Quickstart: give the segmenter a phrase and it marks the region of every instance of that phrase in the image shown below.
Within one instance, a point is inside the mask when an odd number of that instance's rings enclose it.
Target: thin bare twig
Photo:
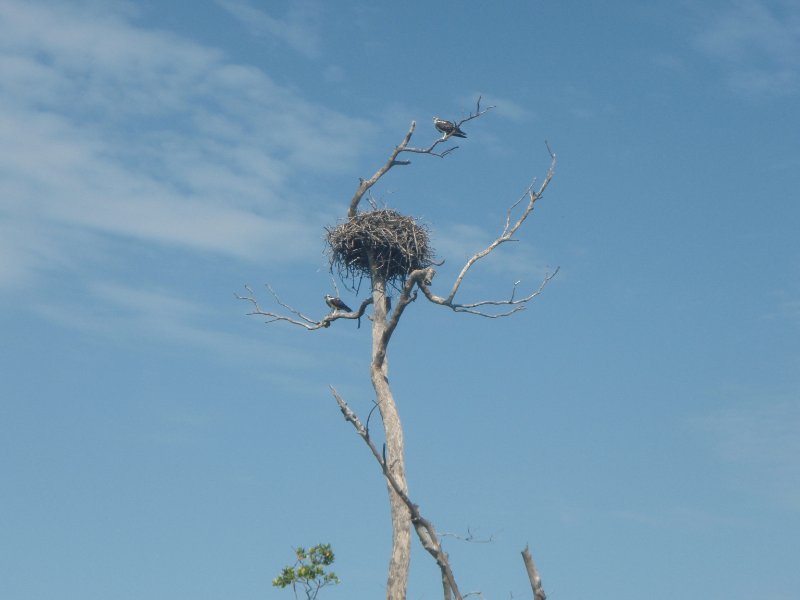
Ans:
[[[398,164],[396,160],[398,155],[405,149],[409,142],[416,126],[416,122],[412,121],[409,129],[401,143],[395,148],[384,165],[377,170],[373,176],[368,179],[360,179],[359,186],[351,200],[348,212],[348,218],[354,217],[357,213],[357,208],[360,201],[364,194],[384,175],[394,166]]]
[[[444,133],[441,137],[436,140],[427,148],[407,148],[403,150],[406,152],[423,153],[430,154],[443,158],[448,154],[459,148],[459,146],[453,146],[439,153],[433,152],[438,144],[448,141],[460,127],[464,123],[479,117],[495,107],[496,106],[489,106],[481,110],[480,104],[482,98],[480,95],[477,100],[475,112],[460,120],[455,122],[455,128],[449,133]]]
[[[351,312],[333,311],[318,321],[303,314],[298,310],[282,301],[270,285],[265,285],[278,304],[296,317],[293,317],[270,310],[262,309],[252,289],[246,284],[245,288],[248,292],[248,296],[234,295],[237,299],[249,302],[254,308],[246,314],[268,317],[266,323],[281,321],[302,327],[310,331],[329,327],[332,322],[339,319],[351,319],[359,320],[363,315],[367,306],[373,302],[371,297],[367,298],[361,302],[359,309]]]
[[[416,270],[409,275],[406,284],[417,284],[430,302],[448,307],[457,312],[464,312],[490,318],[505,317],[525,309],[527,303],[540,294],[544,288],[558,272],[558,267],[551,273],[546,274],[538,289],[520,299],[515,296],[519,282],[515,282],[509,298],[500,300],[485,300],[469,303],[457,303],[454,299],[469,269],[477,262],[488,255],[501,244],[512,241],[517,241],[513,237],[533,210],[536,203],[543,195],[554,175],[556,163],[556,156],[545,141],[551,160],[550,166],[542,183],[537,190],[535,180],[520,198],[511,205],[507,211],[504,228],[500,235],[484,249],[469,258],[458,275],[448,295],[444,297],[435,294],[428,288],[435,273],[431,268]],[[528,201],[520,216],[512,223],[512,212],[526,197]],[[489,312],[478,309],[488,306],[507,306],[511,308],[503,312]]]
[[[558,266],[552,273],[546,274],[539,287],[529,295],[518,299],[515,298],[516,287],[519,282],[516,282],[509,299],[501,300],[485,300],[472,303],[460,304],[433,294],[427,284],[421,283],[419,287],[428,300],[436,304],[449,307],[455,312],[463,312],[489,318],[497,318],[506,317],[525,309],[528,302],[542,293],[545,287],[559,272]],[[504,305],[513,307],[505,312],[495,313],[489,313],[477,309],[477,307],[486,306],[502,306]]]
[[[420,154],[427,154],[443,158],[457,149],[458,145],[438,152],[436,150],[437,146],[449,140],[450,134],[437,139],[426,148],[408,147],[416,126],[416,121],[412,121],[408,131],[400,144],[396,146],[385,163],[368,179],[360,179],[358,187],[350,202],[348,213],[348,218],[354,217],[357,213],[358,205],[366,192],[373,186],[394,166],[405,166],[411,164],[410,160],[397,159],[399,155],[404,152]],[[494,106],[485,107],[482,111],[480,106],[481,98],[479,96],[475,113],[470,113],[469,116],[458,121],[458,125],[479,117],[491,110]]]
[[[512,237],[521,226],[533,210],[536,202],[542,197],[554,174],[556,163],[556,156],[547,144],[548,151],[551,157],[551,163],[544,180],[538,190],[534,189],[535,182],[530,185],[523,196],[528,196],[528,204],[514,224],[510,224],[511,216],[511,210],[521,202],[522,197],[508,209],[506,224],[502,233],[486,248],[472,256],[466,263],[459,274],[446,300],[449,304],[455,296],[468,270],[478,261],[486,256],[502,243],[512,241]]]
[[[470,543],[492,543],[494,540],[494,536],[493,534],[486,538],[476,538],[469,528],[467,528],[467,535],[463,536],[458,534],[445,532],[440,533],[440,537],[451,537],[458,540]]]

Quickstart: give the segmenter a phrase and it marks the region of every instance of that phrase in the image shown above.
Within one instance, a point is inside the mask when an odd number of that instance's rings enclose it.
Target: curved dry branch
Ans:
[[[513,240],[513,236],[534,209],[535,204],[543,195],[554,175],[556,163],[556,156],[547,144],[547,148],[551,158],[551,163],[544,180],[536,191],[535,186],[535,181],[529,186],[523,196],[508,208],[504,229],[501,234],[486,248],[472,256],[466,263],[457,277],[447,299],[448,303],[451,303],[469,269],[477,262],[492,252],[497,246]],[[516,221],[512,225],[512,210],[527,196],[528,202],[525,208]]]
[[[408,147],[416,126],[416,121],[412,121],[408,131],[400,144],[396,146],[385,163],[368,179],[360,178],[358,187],[350,202],[348,213],[348,218],[354,217],[357,213],[358,205],[366,192],[373,186],[394,166],[405,166],[411,164],[411,160],[399,160],[398,156],[404,152],[430,155],[443,158],[458,148],[458,146],[451,147],[439,152],[435,150],[439,144],[448,141],[451,135],[447,134],[436,140],[426,148]],[[476,111],[457,122],[458,125],[479,117],[495,107],[491,106],[482,109],[480,108],[481,96],[477,101]]]
[[[523,195],[508,208],[504,227],[500,235],[485,248],[469,258],[458,275],[448,295],[444,297],[434,294],[429,287],[434,273],[432,268],[422,269],[412,272],[409,276],[406,284],[416,284],[430,302],[450,308],[456,312],[464,312],[490,318],[505,317],[525,309],[527,303],[540,294],[544,288],[558,272],[558,267],[551,273],[546,274],[538,289],[524,297],[516,298],[518,281],[514,285],[509,298],[500,300],[486,300],[470,303],[460,303],[453,301],[463,281],[471,267],[503,243],[515,241],[513,237],[534,209],[536,203],[543,195],[555,173],[556,157],[549,145],[545,142],[551,158],[551,162],[545,177],[537,189],[535,181],[528,187]],[[510,309],[502,312],[487,312],[479,309],[487,306],[506,306]],[[513,221],[513,211],[527,197],[528,202],[520,215]]]
[[[455,122],[455,127],[454,131],[458,130],[462,124],[477,118],[481,116],[496,106],[490,105],[482,110],[480,104],[481,104],[482,96],[479,96],[476,102],[476,108],[475,112],[470,112],[468,116],[463,118],[460,120]],[[448,134],[442,137],[446,138],[445,139],[451,136]]]
[[[427,154],[441,158],[445,158],[449,154],[453,152],[459,148],[459,146],[452,146],[440,152],[435,152],[434,150],[437,145],[447,140],[451,136],[447,136],[447,138],[440,138],[435,141],[427,148],[419,148],[413,147],[404,149],[405,152],[414,153]],[[403,161],[403,164],[410,164],[410,161]]]
[[[460,541],[471,543],[476,543],[483,544],[490,543],[494,542],[494,534],[492,534],[487,538],[477,538],[471,531],[468,526],[466,536],[454,533],[446,532],[439,533],[440,537],[451,537]]]
[[[387,347],[389,341],[404,311],[408,305],[416,300],[417,296],[414,286],[419,286],[422,290],[422,286],[429,286],[435,274],[435,270],[431,267],[423,269],[418,269],[412,272],[408,277],[403,287],[393,310],[388,317],[381,342],[383,348]]]
[[[383,166],[377,170],[375,174],[368,179],[360,179],[359,186],[351,200],[348,212],[348,218],[352,218],[356,215],[358,205],[364,194],[384,175],[394,166],[398,164],[402,164],[406,161],[396,161],[397,157],[408,144],[416,126],[416,122],[412,121],[409,129],[401,143],[394,149],[389,158]]]
[[[419,287],[428,300],[433,303],[451,308],[455,312],[463,312],[489,318],[497,318],[509,316],[526,308],[527,303],[542,293],[546,285],[560,272],[558,267],[551,273],[546,274],[539,287],[533,292],[522,298],[516,298],[516,291],[519,281],[515,283],[509,298],[501,300],[484,300],[471,303],[456,303],[451,299],[438,296],[432,293],[428,285],[423,282],[419,283]],[[511,309],[501,312],[487,312],[477,309],[484,306],[509,306]]]
[[[479,117],[495,107],[494,105],[481,109],[480,105],[482,97],[479,96],[476,103],[476,110],[460,120],[455,122],[455,128],[450,133],[446,133],[436,140],[428,148],[405,148],[404,152],[421,153],[429,154],[443,158],[450,153],[456,150],[460,146],[453,146],[439,153],[433,151],[439,144],[448,141],[460,127],[464,123]]]
[[[451,569],[447,555],[442,548],[440,540],[432,523],[421,515],[418,505],[412,502],[392,473],[383,455],[372,441],[367,430],[353,411],[335,389],[331,386],[332,392],[346,421],[350,422],[367,445],[378,463],[385,477],[394,490],[408,508],[412,522],[422,545],[432,556],[441,570],[442,576],[447,583],[453,596],[456,600],[463,600]]]
[[[282,301],[269,284],[265,286],[278,304],[287,310],[292,316],[269,310],[262,309],[252,289],[246,284],[245,288],[248,292],[248,296],[234,295],[237,299],[249,302],[253,308],[247,315],[251,316],[255,315],[267,317],[267,324],[280,321],[299,326],[311,331],[330,327],[331,322],[341,319],[354,319],[360,321],[366,309],[373,301],[371,297],[362,301],[358,310],[349,312],[339,311],[333,311],[318,321],[305,315],[293,307]]]

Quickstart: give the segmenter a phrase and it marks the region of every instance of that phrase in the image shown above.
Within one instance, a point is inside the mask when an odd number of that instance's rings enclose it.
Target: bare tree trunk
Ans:
[[[442,570],[441,575],[442,582],[443,588],[443,596],[444,600],[452,600],[453,596],[452,589],[446,571]],[[447,556],[446,552],[444,556]]]
[[[546,275],[538,289],[523,297],[517,297],[517,281],[506,299],[488,299],[464,303],[455,299],[470,268],[502,244],[516,240],[514,236],[532,212],[554,175],[556,156],[545,142],[552,161],[543,181],[536,190],[534,180],[520,198],[507,209],[504,229],[487,247],[470,257],[461,270],[447,296],[435,295],[430,288],[435,273],[433,257],[427,244],[428,234],[412,219],[404,224],[385,222],[391,231],[413,233],[414,248],[402,241],[383,234],[370,243],[361,242],[353,230],[342,233],[339,226],[327,230],[332,274],[336,268],[343,281],[359,282],[368,274],[371,285],[371,297],[364,299],[356,312],[350,309],[337,297],[325,296],[331,311],[320,319],[310,317],[282,301],[271,287],[267,286],[270,293],[284,311],[262,310],[252,290],[245,285],[249,295],[240,298],[253,304],[252,315],[267,316],[269,322],[284,321],[311,331],[325,329],[340,319],[361,319],[368,305],[373,303],[371,378],[385,434],[385,445],[382,453],[374,444],[366,427],[332,386],[332,392],[346,420],[351,423],[367,445],[380,466],[388,488],[393,536],[387,583],[387,600],[405,600],[409,572],[411,527],[412,523],[423,547],[434,559],[441,570],[444,600],[463,600],[434,525],[420,514],[419,506],[410,501],[405,475],[403,430],[388,380],[387,350],[389,341],[406,307],[417,299],[418,289],[429,302],[458,311],[490,318],[506,317],[525,309],[557,272]],[[408,146],[417,124],[413,121],[402,142],[394,148],[386,162],[369,179],[359,178],[359,185],[350,202],[348,213],[348,224],[356,223],[359,216],[378,216],[389,211],[358,212],[359,204],[370,189],[394,166],[407,165],[412,161],[398,158],[403,153],[426,154],[443,158],[459,148],[454,146],[441,150],[437,148],[461,132],[460,125],[481,116],[493,107],[481,108],[480,96],[474,112],[456,122],[435,119],[437,129],[444,134],[426,147],[417,148]],[[538,572],[526,546],[523,556],[536,600],[546,600]],[[394,310],[390,310],[386,293],[387,279],[399,294]],[[365,232],[370,228],[362,223],[356,229]],[[395,252],[399,253],[405,258],[391,257]],[[368,273],[364,267],[365,254],[368,264]],[[528,202],[517,208],[527,198]]]
[[[373,313],[371,378],[384,427],[386,444],[386,462],[389,469],[403,491],[407,493],[407,485],[405,477],[403,432],[398,412],[388,383],[388,365],[386,355],[386,345],[388,341],[385,336],[387,308],[385,282],[381,275],[373,272]],[[390,504],[393,535],[392,551],[389,566],[387,584],[387,600],[405,600],[410,560],[410,514],[407,506],[387,481]]]

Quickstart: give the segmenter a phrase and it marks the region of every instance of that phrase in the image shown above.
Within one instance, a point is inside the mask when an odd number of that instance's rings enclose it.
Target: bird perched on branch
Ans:
[[[467,138],[466,134],[454,123],[450,121],[442,119],[438,117],[434,117],[433,120],[434,125],[437,130],[445,135],[449,135],[454,137]]]
[[[340,298],[336,297],[326,294],[324,297],[326,303],[331,309],[346,312],[352,312],[352,309],[343,302]]]

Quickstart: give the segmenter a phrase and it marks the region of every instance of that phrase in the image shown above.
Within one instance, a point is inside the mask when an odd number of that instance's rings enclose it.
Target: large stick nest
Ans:
[[[416,269],[425,268],[433,264],[434,252],[430,245],[428,229],[413,218],[388,209],[383,209],[360,213],[348,220],[326,229],[331,272],[336,268],[341,278],[354,282],[362,277],[371,277],[370,256],[374,262],[375,273],[382,275],[387,283],[404,281],[408,274]]]

